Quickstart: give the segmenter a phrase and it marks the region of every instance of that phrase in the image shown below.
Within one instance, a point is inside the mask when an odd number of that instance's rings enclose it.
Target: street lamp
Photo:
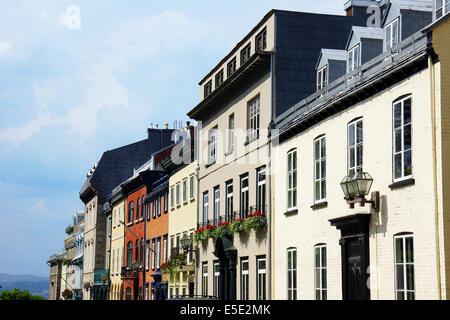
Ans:
[[[373,182],[373,179],[368,172],[356,172],[353,176],[349,175],[345,176],[341,182],[340,185],[343,191],[346,200],[350,207],[350,208],[354,208],[354,203],[360,203],[360,206],[364,206],[366,202],[367,203],[371,203],[375,211],[379,211],[379,192],[377,191],[371,193],[371,200],[367,200],[365,197],[368,195]]]
[[[181,246],[184,252],[193,251],[189,248],[191,248],[193,241],[194,240],[190,237],[186,237],[188,236],[185,234],[180,241]]]

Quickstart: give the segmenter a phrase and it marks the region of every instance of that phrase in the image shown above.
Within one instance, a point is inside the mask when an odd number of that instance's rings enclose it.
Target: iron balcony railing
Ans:
[[[256,212],[266,212],[267,206],[265,205],[258,205],[256,206],[251,206],[248,208],[243,210],[235,211],[231,213],[225,213],[225,215],[222,215],[214,219],[210,219],[206,221],[199,222],[197,225],[197,228],[205,228],[208,226],[217,226],[222,223],[225,222],[231,223],[233,220],[242,219],[246,219],[250,213],[251,214],[252,214]]]

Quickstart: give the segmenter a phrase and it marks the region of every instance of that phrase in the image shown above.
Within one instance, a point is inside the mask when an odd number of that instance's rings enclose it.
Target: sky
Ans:
[[[62,252],[66,226],[71,225],[73,213],[84,208],[78,195],[87,173],[100,158],[103,152],[146,138],[146,130],[151,123],[173,127],[174,121],[188,121],[186,113],[199,102],[200,91],[198,83],[271,9],[279,9],[344,15],[344,0],[249,0],[207,1],[99,0],[93,1],[71,0],[0,0],[0,269],[0,273],[49,275],[49,268],[46,262],[51,254]]]

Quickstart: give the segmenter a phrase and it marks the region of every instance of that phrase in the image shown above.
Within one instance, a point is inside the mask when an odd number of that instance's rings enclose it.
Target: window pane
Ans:
[[[395,172],[395,178],[398,178],[402,176],[402,171],[401,158],[401,154],[397,154],[399,155],[396,155],[394,160]]]
[[[326,267],[327,266],[326,259],[326,247],[322,247],[322,267]]]
[[[404,126],[404,150],[407,150],[411,148],[411,124]]]
[[[359,145],[357,148],[357,162],[356,160],[357,166],[361,166],[362,164],[363,149],[362,145]]]
[[[404,155],[404,176],[407,176],[412,174],[411,156],[411,151],[406,151]]]
[[[316,141],[315,144],[315,158],[317,161],[320,157],[320,146],[319,141]]]
[[[396,130],[394,134],[395,134],[395,147],[394,149],[396,153],[402,151],[401,134],[401,130],[399,129],[397,130]]]
[[[396,240],[395,238],[396,248],[396,263],[402,263],[403,261],[403,239],[401,238],[397,238]]]
[[[362,143],[363,139],[363,126],[362,121],[359,121],[357,124],[357,143]]]
[[[327,288],[327,272],[326,272],[327,270],[326,269],[322,269],[321,271],[322,275],[322,288],[325,289]]]
[[[325,199],[326,197],[326,180],[322,180],[321,183],[322,190],[320,191],[322,191],[321,195],[321,199]]]
[[[401,291],[397,291],[397,300],[404,300],[404,293]]]
[[[315,258],[316,256],[315,263],[315,267],[319,267],[320,265],[320,248],[315,248]]]
[[[408,99],[403,102],[404,104],[403,108],[404,124],[407,124],[411,122],[411,99]]]
[[[321,161],[321,178],[325,178],[326,176],[326,161],[325,159]]]
[[[412,263],[414,262],[413,249],[413,238],[411,237],[407,237],[406,239],[405,237],[406,255],[406,262],[408,263]]]
[[[348,141],[349,146],[353,146],[355,143],[355,125],[353,124],[348,127],[348,133],[349,143]]]
[[[403,265],[398,265],[396,266],[397,272],[397,289],[399,290],[403,290],[404,288],[404,270]]]
[[[401,103],[398,103],[394,105],[394,128],[396,128],[400,127],[402,123],[401,122]]]
[[[317,161],[315,164],[315,178],[318,179],[320,178],[320,162]]]
[[[408,292],[407,295],[407,300],[414,300],[414,292]]]
[[[355,167],[355,150],[356,149],[352,148],[350,150],[350,166],[351,168]]]
[[[315,200],[319,200],[320,198],[320,181],[316,181],[315,184],[316,188],[315,189]]]
[[[414,266],[412,265],[406,265],[407,286],[407,290],[414,290]]]
[[[315,286],[316,288],[320,288],[320,269],[316,269],[315,272]]]
[[[326,155],[326,140],[323,138],[321,141],[321,157],[325,157]]]

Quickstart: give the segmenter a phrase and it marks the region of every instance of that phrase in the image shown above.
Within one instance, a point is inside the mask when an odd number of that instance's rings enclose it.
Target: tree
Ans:
[[[17,288],[10,290],[3,290],[0,294],[0,300],[44,300],[46,299],[38,295],[34,295],[29,292],[30,291],[24,290],[20,290]]]

